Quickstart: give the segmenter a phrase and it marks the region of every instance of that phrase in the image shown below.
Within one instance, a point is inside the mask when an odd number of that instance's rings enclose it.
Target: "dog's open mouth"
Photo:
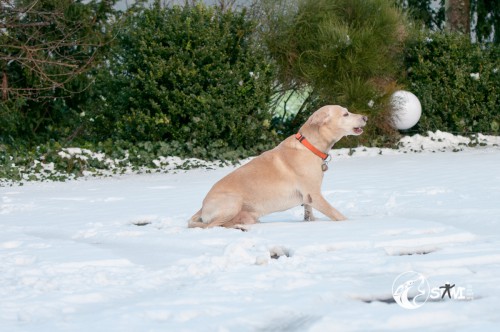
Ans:
[[[353,127],[353,132],[358,135],[362,134],[363,132],[363,128],[361,127],[355,127],[354,129]]]

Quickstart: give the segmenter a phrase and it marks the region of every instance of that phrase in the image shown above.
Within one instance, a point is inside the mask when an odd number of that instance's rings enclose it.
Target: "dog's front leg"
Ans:
[[[338,221],[346,220],[347,218],[341,213],[332,206],[330,204],[321,194],[316,194],[318,195],[310,195],[311,199],[310,206],[311,206],[322,213],[330,218],[331,220]]]
[[[304,221],[314,221],[315,219],[312,208],[309,204],[304,204]]]

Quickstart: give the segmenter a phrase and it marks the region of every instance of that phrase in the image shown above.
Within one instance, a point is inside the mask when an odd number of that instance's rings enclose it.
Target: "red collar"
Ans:
[[[296,139],[303,145],[316,155],[322,159],[325,160],[329,157],[329,155],[321,151],[315,147],[299,132],[295,136]]]

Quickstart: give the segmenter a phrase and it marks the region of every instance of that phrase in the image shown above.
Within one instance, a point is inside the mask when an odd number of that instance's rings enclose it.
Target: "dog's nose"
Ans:
[[[363,116],[362,118],[366,123],[368,119],[368,117],[367,116]]]

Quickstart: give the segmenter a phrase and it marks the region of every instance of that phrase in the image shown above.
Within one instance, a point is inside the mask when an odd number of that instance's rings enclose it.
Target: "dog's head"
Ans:
[[[343,137],[349,135],[359,135],[363,133],[363,129],[366,124],[368,119],[367,116],[351,113],[346,108],[336,105],[330,105],[322,107],[312,114],[306,123],[311,126],[315,127],[317,126],[320,132],[325,131],[337,136]]]

